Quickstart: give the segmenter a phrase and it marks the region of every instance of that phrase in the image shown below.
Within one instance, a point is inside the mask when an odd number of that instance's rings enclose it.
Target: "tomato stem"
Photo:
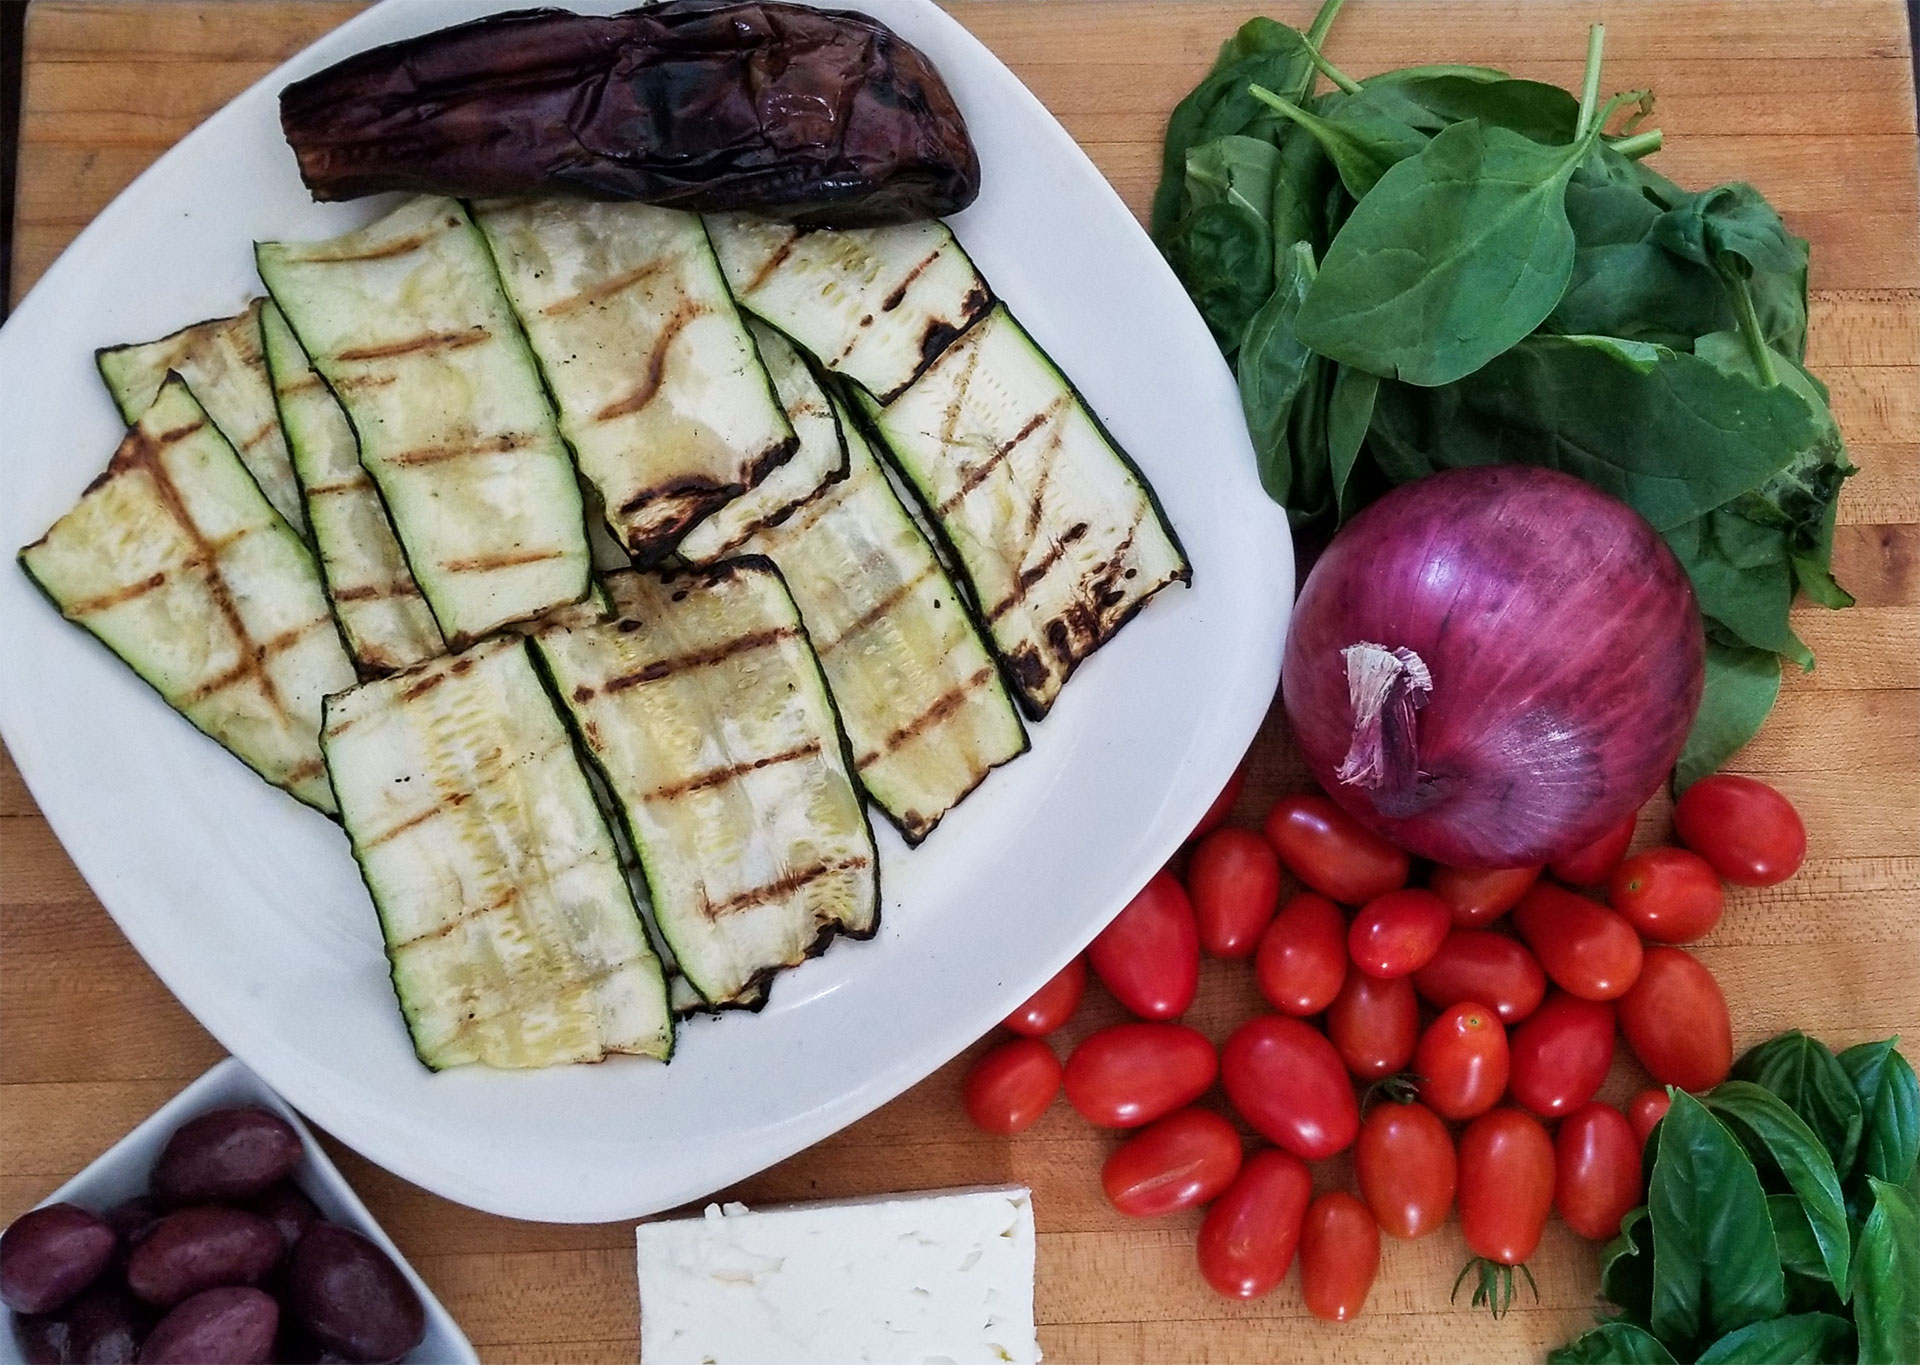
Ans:
[[[1497,1321],[1510,1309],[1515,1296],[1514,1273],[1516,1269],[1523,1275],[1537,1302],[1539,1297],[1537,1283],[1524,1262],[1516,1266],[1504,1264],[1487,1257],[1475,1256],[1464,1265],[1454,1284],[1450,1302],[1457,1301],[1459,1290],[1470,1274],[1477,1272],[1479,1278],[1470,1300],[1470,1308],[1487,1307]]]

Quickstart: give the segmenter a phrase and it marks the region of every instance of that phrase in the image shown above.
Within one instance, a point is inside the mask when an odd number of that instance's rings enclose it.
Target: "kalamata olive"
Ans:
[[[135,1295],[156,1306],[168,1307],[202,1291],[216,1287],[254,1284],[266,1276],[279,1262],[286,1249],[278,1231],[268,1220],[240,1210],[215,1206],[199,1206],[178,1211],[161,1220],[129,1257],[126,1278]]]
[[[271,1359],[280,1313],[279,1306],[271,1296],[252,1287],[228,1286],[204,1290],[180,1302],[154,1328],[142,1346],[138,1359],[141,1365],[263,1365]]]
[[[123,1264],[128,1254],[151,1230],[164,1215],[164,1210],[148,1195],[141,1195],[128,1199],[108,1210],[103,1217],[119,1238],[120,1243],[118,1260]]]
[[[246,1209],[274,1223],[289,1251],[311,1223],[321,1220],[320,1212],[311,1200],[297,1187],[287,1182],[280,1182],[247,1202]]]
[[[258,1107],[236,1107],[208,1111],[184,1123],[169,1139],[153,1169],[150,1182],[152,1195],[164,1204],[175,1207],[195,1203],[245,1200],[290,1175],[300,1162],[303,1150],[298,1134],[282,1117]]]
[[[0,1236],[0,1301],[17,1313],[44,1314],[69,1301],[96,1279],[112,1261],[118,1241],[112,1228],[96,1214],[69,1203],[59,1203],[32,1210],[15,1220]]]
[[[423,1339],[426,1325],[423,1305],[398,1267],[379,1247],[353,1231],[330,1223],[317,1221],[303,1235],[293,1251],[288,1273],[288,1307],[319,1344],[360,1363],[397,1361]]]
[[[70,1326],[64,1314],[57,1313],[39,1314],[11,1314],[14,1338],[27,1365],[64,1365],[73,1359],[70,1353]]]
[[[122,1285],[104,1279],[90,1288],[63,1312],[70,1330],[70,1360],[79,1365],[131,1365],[137,1358],[140,1345],[153,1321],[153,1311],[133,1297]]]

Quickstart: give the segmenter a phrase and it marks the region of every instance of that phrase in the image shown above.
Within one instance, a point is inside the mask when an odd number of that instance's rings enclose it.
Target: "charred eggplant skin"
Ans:
[[[863,15],[761,0],[715,5],[698,0],[669,2],[602,18],[543,8],[493,16],[360,53],[287,87],[281,94],[281,122],[308,188],[321,201],[399,190],[467,197],[562,194],[639,201],[703,212],[742,210],[803,225],[848,227],[904,222],[952,214],[973,202],[981,181],[977,154],[953,97],[927,57],[876,20]]]

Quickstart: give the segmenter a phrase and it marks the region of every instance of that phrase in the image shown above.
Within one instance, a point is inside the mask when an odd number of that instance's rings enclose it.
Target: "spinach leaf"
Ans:
[[[1390,475],[1397,482],[1440,469],[1510,462],[1561,468],[1626,501],[1662,531],[1672,530],[1765,483],[1815,440],[1814,417],[1796,395],[1783,389],[1765,390],[1682,351],[1600,337],[1562,337],[1530,336],[1475,374],[1437,390],[1383,383],[1370,436],[1392,452]]]
[[[1262,217],[1241,205],[1223,200],[1199,208],[1182,220],[1167,246],[1167,257],[1222,348],[1229,356],[1250,321],[1269,295],[1273,251],[1270,233]]]
[[[1286,130],[1279,145],[1279,160],[1274,179],[1270,215],[1276,275],[1285,269],[1285,250],[1298,241],[1310,244],[1318,258],[1334,232],[1325,216],[1325,207],[1329,191],[1337,189],[1337,172],[1313,135],[1295,124]]]
[[[1747,284],[1762,335],[1773,348],[1800,364],[1805,361],[1808,306],[1807,298],[1809,245],[1805,239],[1789,236],[1789,245],[1798,262],[1794,269],[1786,271],[1757,271]]]
[[[1778,1036],[1746,1052],[1733,1064],[1732,1077],[1761,1086],[1784,1102],[1821,1140],[1831,1157],[1836,1173],[1843,1177],[1853,1169],[1863,1128],[1863,1104],[1848,1070],[1823,1043],[1796,1029]]]
[[[1579,167],[1568,184],[1566,200],[1567,216],[1581,247],[1643,243],[1662,210],[1645,196],[1638,184],[1630,178],[1613,178],[1606,170],[1597,153]]]
[[[1789,1365],[1840,1360],[1851,1354],[1854,1332],[1848,1320],[1825,1313],[1808,1313],[1771,1320],[1739,1329],[1718,1340],[1698,1357],[1697,1365]]]
[[[1289,521],[1296,530],[1330,519],[1333,501],[1327,422],[1329,396],[1336,366],[1322,356],[1311,356],[1301,390],[1290,416],[1289,445],[1293,460],[1295,495],[1289,507]]]
[[[1545,329],[1565,334],[1598,334],[1650,342],[1680,350],[1694,349],[1695,338],[1735,327],[1736,320],[1719,278],[1710,270],[1674,256],[1651,242],[1641,241],[1587,243],[1582,238],[1566,291],[1544,323]],[[1603,222],[1595,230],[1611,232],[1614,225]]]
[[[1705,684],[1701,704],[1674,770],[1673,785],[1676,796],[1696,781],[1715,772],[1758,733],[1778,697],[1781,675],[1779,656],[1772,651],[1725,644],[1709,636],[1705,657]]]
[[[1787,617],[1795,588],[1787,534],[1777,528],[1759,525],[1724,506],[1662,533],[1691,578],[1702,612],[1742,646],[1772,651],[1810,668],[1813,655],[1792,631]]]
[[[1507,129],[1536,142],[1553,145],[1572,142],[1578,119],[1578,102],[1569,92],[1557,86],[1499,75],[1465,74],[1456,69],[1438,68],[1390,72],[1361,82],[1366,94],[1377,99],[1379,109],[1414,127],[1433,133],[1456,123],[1475,119],[1486,125]]]
[[[1821,1252],[1829,1281],[1837,1287],[1848,1284],[1850,1236],[1839,1179],[1832,1157],[1815,1132],[1777,1095],[1760,1085],[1744,1080],[1730,1080],[1713,1089],[1706,1097],[1707,1107],[1732,1130],[1756,1161],[1772,1163],[1800,1202]]]
[[[1332,359],[1409,383],[1437,387],[1473,373],[1526,337],[1549,315],[1567,286],[1576,245],[1564,205],[1566,183],[1599,131],[1568,147],[1545,147],[1513,132],[1472,121],[1454,124],[1433,138],[1421,152],[1391,167],[1359,203],[1332,243],[1299,317],[1299,333],[1309,346]]]
[[[1231,134],[1200,145],[1187,154],[1185,186],[1188,204],[1194,209],[1223,200],[1237,204],[1256,214],[1264,222],[1270,218],[1280,150],[1273,143],[1239,134]]]
[[[1353,483],[1353,475],[1371,419],[1380,381],[1376,375],[1346,366],[1337,366],[1327,405],[1327,440],[1332,499],[1337,519],[1343,521],[1358,510],[1358,485]]]
[[[1652,227],[1653,240],[1678,256],[1718,270],[1730,264],[1745,277],[1761,271],[1792,273],[1804,264],[1792,247],[1792,239],[1776,211],[1753,186],[1737,182],[1698,192],[1670,208]]]
[[[1876,1365],[1909,1365],[1920,1359],[1920,1201],[1903,1188],[1869,1177],[1868,1183],[1874,1207],[1861,1233],[1854,1265],[1853,1294],[1860,1362]]]
[[[1547,1354],[1548,1365],[1676,1365],[1675,1358],[1659,1340],[1643,1329],[1630,1323],[1615,1321],[1602,1324]]]
[[[1303,108],[1257,85],[1251,93],[1313,136],[1336,167],[1349,194],[1358,200],[1368,194],[1388,169],[1425,149],[1430,137],[1377,107],[1378,101],[1369,101],[1368,93],[1327,102],[1325,116]]]
[[[1767,1195],[1768,1214],[1774,1230],[1775,1244],[1786,1274],[1826,1280],[1828,1272],[1822,1251],[1801,1202],[1793,1194]]]
[[[1664,1341],[1682,1346],[1710,1341],[1748,1324],[1783,1314],[1786,1289],[1763,1191],[1752,1161],[1729,1130],[1690,1094],[1675,1090],[1661,1128],[1659,1151],[1650,1180],[1648,1202],[1653,1231],[1654,1275],[1650,1327]]]
[[[1239,349],[1238,377],[1243,406],[1256,454],[1257,466],[1264,489],[1276,502],[1292,507],[1298,502],[1294,469],[1294,454],[1289,437],[1293,408],[1314,357],[1296,337],[1293,323],[1314,276],[1313,248],[1303,241],[1287,248],[1281,281],[1267,302],[1252,316]]]
[[[1913,1177],[1920,1150],[1920,1084],[1911,1065],[1895,1047],[1897,1038],[1850,1047],[1838,1055],[1838,1063],[1851,1081],[1863,1115],[1864,1123],[1858,1170],[1866,1176],[1904,1187]]]
[[[1650,1209],[1641,1204],[1624,1215],[1619,1234],[1602,1249],[1599,1261],[1600,1282],[1602,1295],[1617,1307],[1626,1321],[1645,1326],[1651,1319],[1655,1257]],[[1658,1129],[1648,1144],[1658,1149]]]

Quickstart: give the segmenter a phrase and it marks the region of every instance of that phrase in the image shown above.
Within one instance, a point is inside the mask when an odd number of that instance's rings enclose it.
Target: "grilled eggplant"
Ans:
[[[736,1002],[772,973],[822,949],[835,933],[870,937],[878,920],[877,858],[832,702],[792,601],[770,561],[744,557],[709,568],[671,573],[632,571],[606,578],[618,616],[611,624],[549,627],[534,638],[544,666],[619,810],[649,886],[656,924],[686,978],[709,1005]]]
[[[582,502],[574,471],[529,349],[502,292],[484,240],[459,203],[424,197],[408,202],[366,229],[324,242],[256,244],[260,275],[315,366],[346,409],[358,440],[361,460],[377,484],[412,573],[450,647],[458,649],[504,624],[534,617],[586,595],[590,569]]]
[[[943,816],[997,767],[1027,750],[1027,736],[1001,676],[960,594],[878,465],[853,414],[839,410],[850,453],[848,478],[829,485],[785,522],[761,531],[741,547],[774,560],[794,596],[845,726],[862,786],[911,844],[921,842]]]
[[[849,457],[838,418],[817,376],[787,338],[761,322],[749,319],[747,326],[798,442],[797,451],[754,489],[720,508],[688,533],[679,543],[679,554],[690,562],[707,563],[723,557],[750,539],[758,531],[781,521],[829,482],[846,477]]]
[[[992,291],[947,227],[939,222],[843,231],[808,231],[744,214],[709,216],[709,232],[731,289],[742,306],[793,338],[830,370],[847,376],[885,403],[899,394],[963,332],[992,307]]]
[[[330,603],[356,665],[365,677],[381,676],[445,652],[444,641],[414,580],[371,478],[359,462],[357,444],[348,420],[277,308],[268,301],[261,315],[261,329],[279,415],[307,511],[307,521]]]
[[[68,618],[94,634],[188,719],[274,784],[324,812],[336,809],[318,744],[323,696],[354,684],[355,674],[333,623],[313,559],[301,539],[271,505],[182,380],[169,377],[79,503],[19,556],[22,566]]]
[[[748,209],[792,221],[845,225],[911,221],[958,211],[979,193],[980,165],[957,105],[927,58],[875,19],[771,1],[712,5],[700,0],[673,1],[602,18],[541,9],[493,16],[357,54],[283,90],[281,122],[308,188],[322,201],[396,190],[475,197],[559,194],[641,201],[697,211]]]
[[[380,917],[394,987],[420,1060],[435,1070],[474,1062],[510,1069],[592,1061],[614,1052],[667,1057],[673,1038],[665,979],[618,863],[613,836],[591,792],[571,737],[533,665],[526,639],[510,634],[328,698],[322,743],[353,850]]]
[[[278,418],[264,353],[261,318],[264,300],[256,300],[236,316],[196,324],[154,341],[96,350],[96,364],[125,422],[134,425],[154,400],[169,372],[179,374],[278,512],[299,531],[307,528],[299,489]]]
[[[699,216],[637,203],[588,203],[543,199],[476,201],[473,210],[559,410],[560,424],[583,474],[600,493],[610,525],[629,554],[642,565],[662,559],[695,522],[758,484],[792,456],[797,440],[720,272]]]
[[[997,308],[956,342],[898,399],[872,411],[881,435],[968,579],[978,609],[1028,715],[1043,718],[1068,676],[1164,586],[1190,580],[1189,563],[1144,478],[1095,419],[1061,372],[1003,306]]]

